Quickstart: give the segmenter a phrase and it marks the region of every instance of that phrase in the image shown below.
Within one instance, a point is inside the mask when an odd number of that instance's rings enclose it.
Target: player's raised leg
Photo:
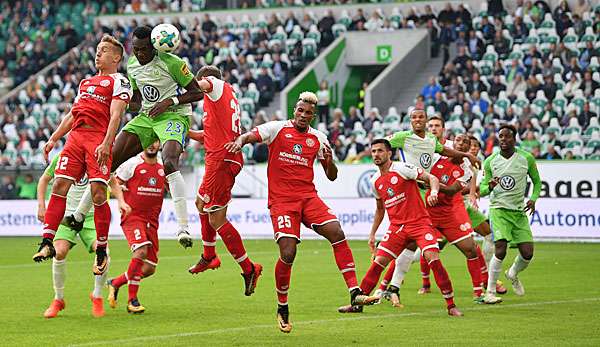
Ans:
[[[170,139],[163,144],[162,155],[163,162],[166,178],[174,205],[178,226],[178,230],[176,235],[181,245],[187,248],[192,246],[192,240],[189,231],[185,181],[179,169],[179,158],[183,148],[181,143]]]
[[[524,242],[517,245],[519,250],[519,254],[515,258],[513,263],[511,267],[505,272],[506,278],[510,280],[514,291],[516,295],[523,296],[525,293],[524,287],[518,277],[518,274],[527,268],[531,261],[533,257],[533,242]]]

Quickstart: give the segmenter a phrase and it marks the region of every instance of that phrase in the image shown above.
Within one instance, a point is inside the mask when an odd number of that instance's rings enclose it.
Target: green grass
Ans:
[[[415,293],[419,285],[418,264],[414,264],[402,289],[403,309],[395,309],[386,303],[366,308],[364,314],[342,315],[336,312],[337,307],[347,303],[348,295],[343,281],[335,265],[330,247],[326,241],[306,241],[301,244],[293,271],[290,295],[290,309],[294,330],[288,336],[279,332],[275,324],[276,297],[274,288],[273,267],[278,254],[273,241],[245,241],[250,257],[266,266],[255,295],[244,298],[238,267],[220,244],[218,250],[224,263],[219,270],[192,276],[185,269],[197,260],[199,241],[192,251],[181,249],[173,240],[161,242],[161,257],[156,276],[142,282],[139,297],[147,310],[143,315],[128,315],[125,308],[126,290],[124,286],[119,308],[112,310],[106,305],[107,315],[98,320],[91,316],[88,296],[93,284],[91,273],[91,258],[79,245],[69,254],[65,298],[68,306],[56,319],[47,320],[41,316],[53,297],[50,262],[35,264],[30,261],[37,238],[1,238],[0,243],[0,270],[2,307],[0,311],[0,345],[43,345],[54,346],[89,344],[129,346],[148,345],[166,346],[215,345],[237,346],[246,345],[441,345],[599,345],[600,301],[600,244],[537,244],[534,262],[521,276],[527,292],[525,297],[517,297],[509,291],[503,304],[492,306],[472,304],[470,284],[464,257],[454,249],[445,249],[441,257],[453,280],[458,306],[466,313],[464,318],[451,318],[446,315],[442,298],[436,288],[431,295],[419,296]],[[113,276],[125,271],[130,253],[125,241],[115,239],[111,243],[112,263],[109,273]],[[370,263],[366,242],[351,242],[360,279]],[[505,269],[515,254],[513,249],[505,262]]]

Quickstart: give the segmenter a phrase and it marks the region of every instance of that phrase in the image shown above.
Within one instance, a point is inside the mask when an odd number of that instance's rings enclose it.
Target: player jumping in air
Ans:
[[[111,149],[121,118],[132,95],[130,83],[117,69],[123,56],[123,45],[112,36],[104,36],[97,47],[95,61],[98,74],[81,81],[77,97],[72,109],[63,119],[44,147],[45,158],[57,141],[69,132],[69,137],[56,165],[52,194],[44,218],[43,239],[38,251],[32,258],[37,262],[51,258],[56,254],[52,241],[66,210],[66,196],[72,184],[82,179],[87,172],[91,187],[91,195],[94,206],[94,219],[96,231],[96,259],[92,271],[97,275],[103,274],[108,266],[107,244],[111,212],[107,200],[107,188],[112,158]],[[85,212],[81,217],[81,226],[78,230],[82,230]]]
[[[196,200],[196,205],[200,214],[203,252],[197,264],[189,268],[189,272],[193,274],[220,267],[221,262],[215,251],[217,232],[220,236],[225,245],[235,260],[240,266],[245,283],[245,295],[249,296],[254,292],[258,279],[262,272],[262,265],[252,262],[248,256],[239,233],[226,217],[227,207],[231,199],[231,191],[235,182],[235,178],[242,168],[243,164],[243,157],[241,153],[229,153],[224,145],[234,140],[241,135],[240,108],[236,97],[230,84],[222,80],[221,72],[216,66],[204,66],[198,73],[198,83],[204,94],[204,108],[205,114],[203,122],[204,130],[198,132],[190,131],[190,138],[203,142],[206,149],[205,172]]]
[[[375,258],[361,283],[360,287],[365,294],[371,293],[388,263],[399,256],[409,241],[415,241],[422,251],[423,255],[433,271],[436,282],[447,304],[448,314],[452,316],[463,316],[454,303],[452,285],[449,277],[439,258],[439,251],[431,221],[420,193],[416,180],[420,180],[428,183],[431,189],[427,197],[427,205],[432,206],[437,205],[438,199],[439,180],[422,169],[406,163],[393,163],[391,159],[392,155],[392,147],[387,139],[377,139],[372,142],[371,151],[373,161],[380,171],[371,178],[372,187],[377,203],[374,221],[369,238],[369,247],[374,250],[374,237],[387,211],[390,222],[388,230],[377,247]],[[356,306],[347,306],[339,309],[348,312],[356,311]],[[378,295],[366,298],[367,304],[379,300]]]
[[[131,211],[127,213],[122,212],[121,225],[132,252],[132,257],[126,272],[115,278],[111,279],[107,282],[109,290],[108,300],[111,308],[116,308],[119,288],[128,283],[128,300],[127,311],[131,313],[142,313],[146,310],[140,303],[137,295],[141,280],[154,274],[158,263],[159,243],[158,235],[159,217],[162,206],[165,187],[165,171],[157,156],[161,144],[157,140],[141,153],[129,159],[118,168],[115,176],[111,181],[112,192],[118,200],[121,211]]]
[[[95,250],[96,231],[94,224],[93,210],[85,217],[84,226],[81,231],[77,232],[63,225],[59,226],[53,241],[53,245],[56,253],[53,259],[52,268],[52,272],[53,284],[55,295],[54,299],[44,313],[44,318],[53,318],[57,316],[59,312],[65,308],[64,291],[66,279],[66,274],[67,256],[71,248],[77,244],[77,235],[88,252],[92,254]],[[53,159],[40,178],[37,189],[38,211],[38,218],[42,223],[46,212],[45,201],[46,192],[50,182],[55,176],[55,171],[57,163],[60,157],[60,152]],[[91,187],[86,174],[82,179],[74,183],[69,190],[67,194],[66,209],[66,213],[72,213],[75,209],[84,192]],[[107,273],[106,271],[101,275],[95,275],[94,288],[90,296],[92,303],[92,314],[96,317],[100,317],[104,316],[104,311],[102,295],[102,289],[106,280]]]
[[[424,110],[415,108],[410,108],[408,114],[411,124],[411,130],[398,132],[389,137],[388,139],[393,148],[398,148],[400,155],[400,161],[408,163],[429,172],[431,169],[434,158],[434,154],[439,154],[452,158],[456,158],[461,160],[466,157],[474,165],[478,166],[480,163],[477,158],[469,154],[456,151],[441,144],[437,138],[432,134],[426,131],[427,116]],[[395,288],[399,288],[414,259],[420,259],[419,252],[415,253],[417,247],[416,243],[412,242],[407,244],[404,250],[397,258],[384,277]],[[400,292],[393,293],[384,293],[383,297],[391,298],[395,301]],[[425,190],[426,189],[422,188],[421,193],[424,198]]]
[[[114,158],[111,171],[113,171],[125,161],[141,152],[157,140],[162,144],[162,157],[166,178],[175,208],[178,225],[177,237],[181,245],[187,248],[192,246],[192,240],[189,233],[188,216],[185,194],[187,189],[179,168],[179,157],[183,150],[188,131],[192,108],[191,103],[198,101],[202,98],[202,94],[194,77],[185,61],[173,54],[157,52],[152,46],[150,38],[152,27],[140,26],[133,31],[133,55],[129,59],[127,66],[127,73],[133,89],[133,96],[129,110],[140,114],[127,123],[117,137],[113,151]],[[77,211],[69,220],[70,226],[77,228],[82,218],[90,207],[89,200],[84,198]]]
[[[331,243],[336,263],[350,292],[352,304],[363,304],[366,297],[358,287],[353,256],[339,222],[333,212],[318,196],[313,182],[314,172],[313,164],[315,159],[319,160],[329,180],[335,181],[338,171],[332,157],[332,151],[325,135],[321,132],[312,128],[310,124],[314,118],[318,100],[314,93],[305,92],[300,95],[294,109],[294,119],[290,121],[274,121],[268,122],[239,137],[233,142],[227,144],[226,148],[233,153],[238,153],[245,144],[263,142],[269,144],[268,175],[268,185],[269,189],[268,204],[276,239],[280,252],[280,256],[275,267],[275,278],[278,301],[277,317],[279,329],[283,332],[289,333],[293,328],[289,319],[288,298],[292,266],[296,255],[297,245],[300,241],[300,224],[302,223],[324,237]]]
[[[495,284],[502,269],[502,263],[506,255],[508,245],[517,245],[519,252],[511,267],[505,273],[507,279],[511,281],[515,294],[522,296],[526,292],[517,275],[527,268],[533,256],[533,237],[526,212],[534,213],[536,200],[538,199],[541,189],[541,182],[534,158],[530,153],[515,147],[517,131],[512,125],[502,125],[499,130],[498,135],[500,151],[493,154],[484,161],[484,179],[480,186],[481,196],[490,195],[490,222],[495,242],[495,254],[490,261],[488,285],[484,299],[485,303],[492,303],[499,300],[495,295]],[[523,200],[527,189],[527,175],[531,178],[533,185],[533,191],[529,200],[524,204]]]

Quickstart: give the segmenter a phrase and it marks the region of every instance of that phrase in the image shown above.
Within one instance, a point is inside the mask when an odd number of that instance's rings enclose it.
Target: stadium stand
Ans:
[[[272,119],[283,119],[281,112],[266,113],[262,110],[282,87],[304,68],[322,49],[347,30],[365,30],[376,32],[412,28],[427,28],[432,40],[432,54],[444,54],[444,64],[439,73],[416,99],[415,104],[424,107],[430,115],[440,113],[447,121],[447,127],[451,132],[468,131],[481,139],[485,155],[490,155],[498,143],[493,132],[502,121],[518,125],[522,145],[542,159],[600,159],[600,127],[597,122],[600,109],[600,40],[600,7],[578,6],[572,10],[564,1],[552,11],[544,1],[538,1],[534,5],[528,2],[509,13],[501,9],[487,9],[485,2],[477,13],[462,5],[456,8],[449,4],[414,6],[404,13],[397,8],[390,11],[344,11],[336,18],[330,12],[319,19],[309,10],[300,19],[283,10],[271,16],[243,17],[237,21],[233,16],[221,21],[201,12],[192,22],[174,21],[182,34],[182,43],[176,53],[188,60],[194,71],[206,64],[215,64],[223,69],[225,78],[235,86],[243,112],[243,125],[246,129]],[[93,20],[77,21],[86,37],[83,43],[73,48],[65,57],[0,105],[0,166],[7,168],[41,168],[44,164],[40,150],[63,113],[72,104],[78,80],[93,72],[92,59],[96,40],[104,33],[112,33],[122,41],[130,54],[130,31],[141,23],[129,17],[109,28]],[[369,160],[366,149],[370,140],[410,126],[404,111],[393,106],[383,112],[375,108],[365,111],[353,106],[346,115],[342,109],[330,110],[329,124],[318,124],[318,128],[327,132],[339,161],[351,163]],[[160,7],[161,1],[131,1],[115,9],[103,1],[101,6],[91,1],[79,13],[128,13],[185,10],[204,6],[204,1],[180,1],[177,9]],[[0,87],[5,91],[16,85],[6,57],[0,60]],[[203,148],[192,142],[181,160],[186,164],[195,166],[203,162]],[[44,25],[42,21],[28,31],[27,37],[36,37],[33,41],[69,36],[46,32],[52,25]],[[261,145],[245,149],[246,158],[259,162],[266,160],[266,149]],[[202,104],[194,108],[193,128],[202,128]],[[44,50],[48,58],[41,60],[39,68],[56,58],[49,50]],[[60,8],[47,11],[55,17],[55,22],[66,23],[67,19],[59,20]],[[261,7],[282,5],[281,1],[260,1]],[[15,68],[25,79],[35,71]],[[16,11],[5,6],[1,23],[6,26],[7,11]],[[26,13],[31,5],[21,5],[19,12]],[[15,49],[15,44],[7,44],[5,49]],[[14,43],[17,36],[11,35],[10,42]],[[65,49],[75,45],[65,43]]]

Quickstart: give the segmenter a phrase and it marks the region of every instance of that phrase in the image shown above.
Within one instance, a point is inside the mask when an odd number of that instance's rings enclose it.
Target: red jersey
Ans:
[[[433,165],[430,173],[439,179],[440,183],[449,186],[453,185],[455,182],[459,182],[463,188],[467,185],[472,176],[472,173],[470,167],[470,163],[466,157],[460,165],[457,165],[452,162],[450,158],[443,156]],[[441,211],[444,210],[450,210],[456,207],[464,207],[463,198],[460,192],[450,196],[445,194],[440,191],[438,194],[438,204],[432,207],[428,207],[428,209]]]
[[[203,119],[204,137],[204,144],[206,151],[206,157],[207,161],[219,161],[225,159],[233,161],[241,165],[243,164],[243,157],[241,153],[233,154],[228,153],[223,146],[227,143],[231,142],[241,135],[241,124],[240,120],[241,116],[239,103],[230,84],[217,78],[212,76],[202,78],[211,84],[211,88],[204,95],[204,115]]]
[[[73,129],[85,124],[90,127],[89,131],[97,131],[106,133],[110,118],[110,106],[113,99],[123,100],[128,104],[132,96],[132,91],[130,83],[126,77],[119,73],[115,73],[110,75],[98,75],[82,80],[79,85],[78,94],[76,98],[71,112],[74,118]]]
[[[390,223],[399,225],[412,224],[431,224],[430,218],[426,209],[417,184],[416,179],[423,174],[423,170],[411,164],[400,162],[393,162],[388,173],[382,175],[380,172],[375,173],[371,179],[373,193],[376,198],[383,200],[384,205],[387,212]]]
[[[325,146],[329,146],[327,138],[323,133],[310,127],[307,132],[301,132],[295,128],[292,121],[272,121],[258,126],[251,131],[258,137],[259,141],[268,144],[269,149],[268,166],[268,176],[269,206],[275,201],[295,200],[315,196],[317,192],[313,182],[314,176],[314,159],[324,159],[323,152]]]
[[[154,219],[158,219],[162,207],[165,182],[165,175],[163,165],[159,162],[152,164],[145,163],[141,153],[129,159],[118,168],[116,172],[116,176],[125,183],[127,190],[123,192],[125,201],[131,206],[132,211],[128,217],[135,216]]]

